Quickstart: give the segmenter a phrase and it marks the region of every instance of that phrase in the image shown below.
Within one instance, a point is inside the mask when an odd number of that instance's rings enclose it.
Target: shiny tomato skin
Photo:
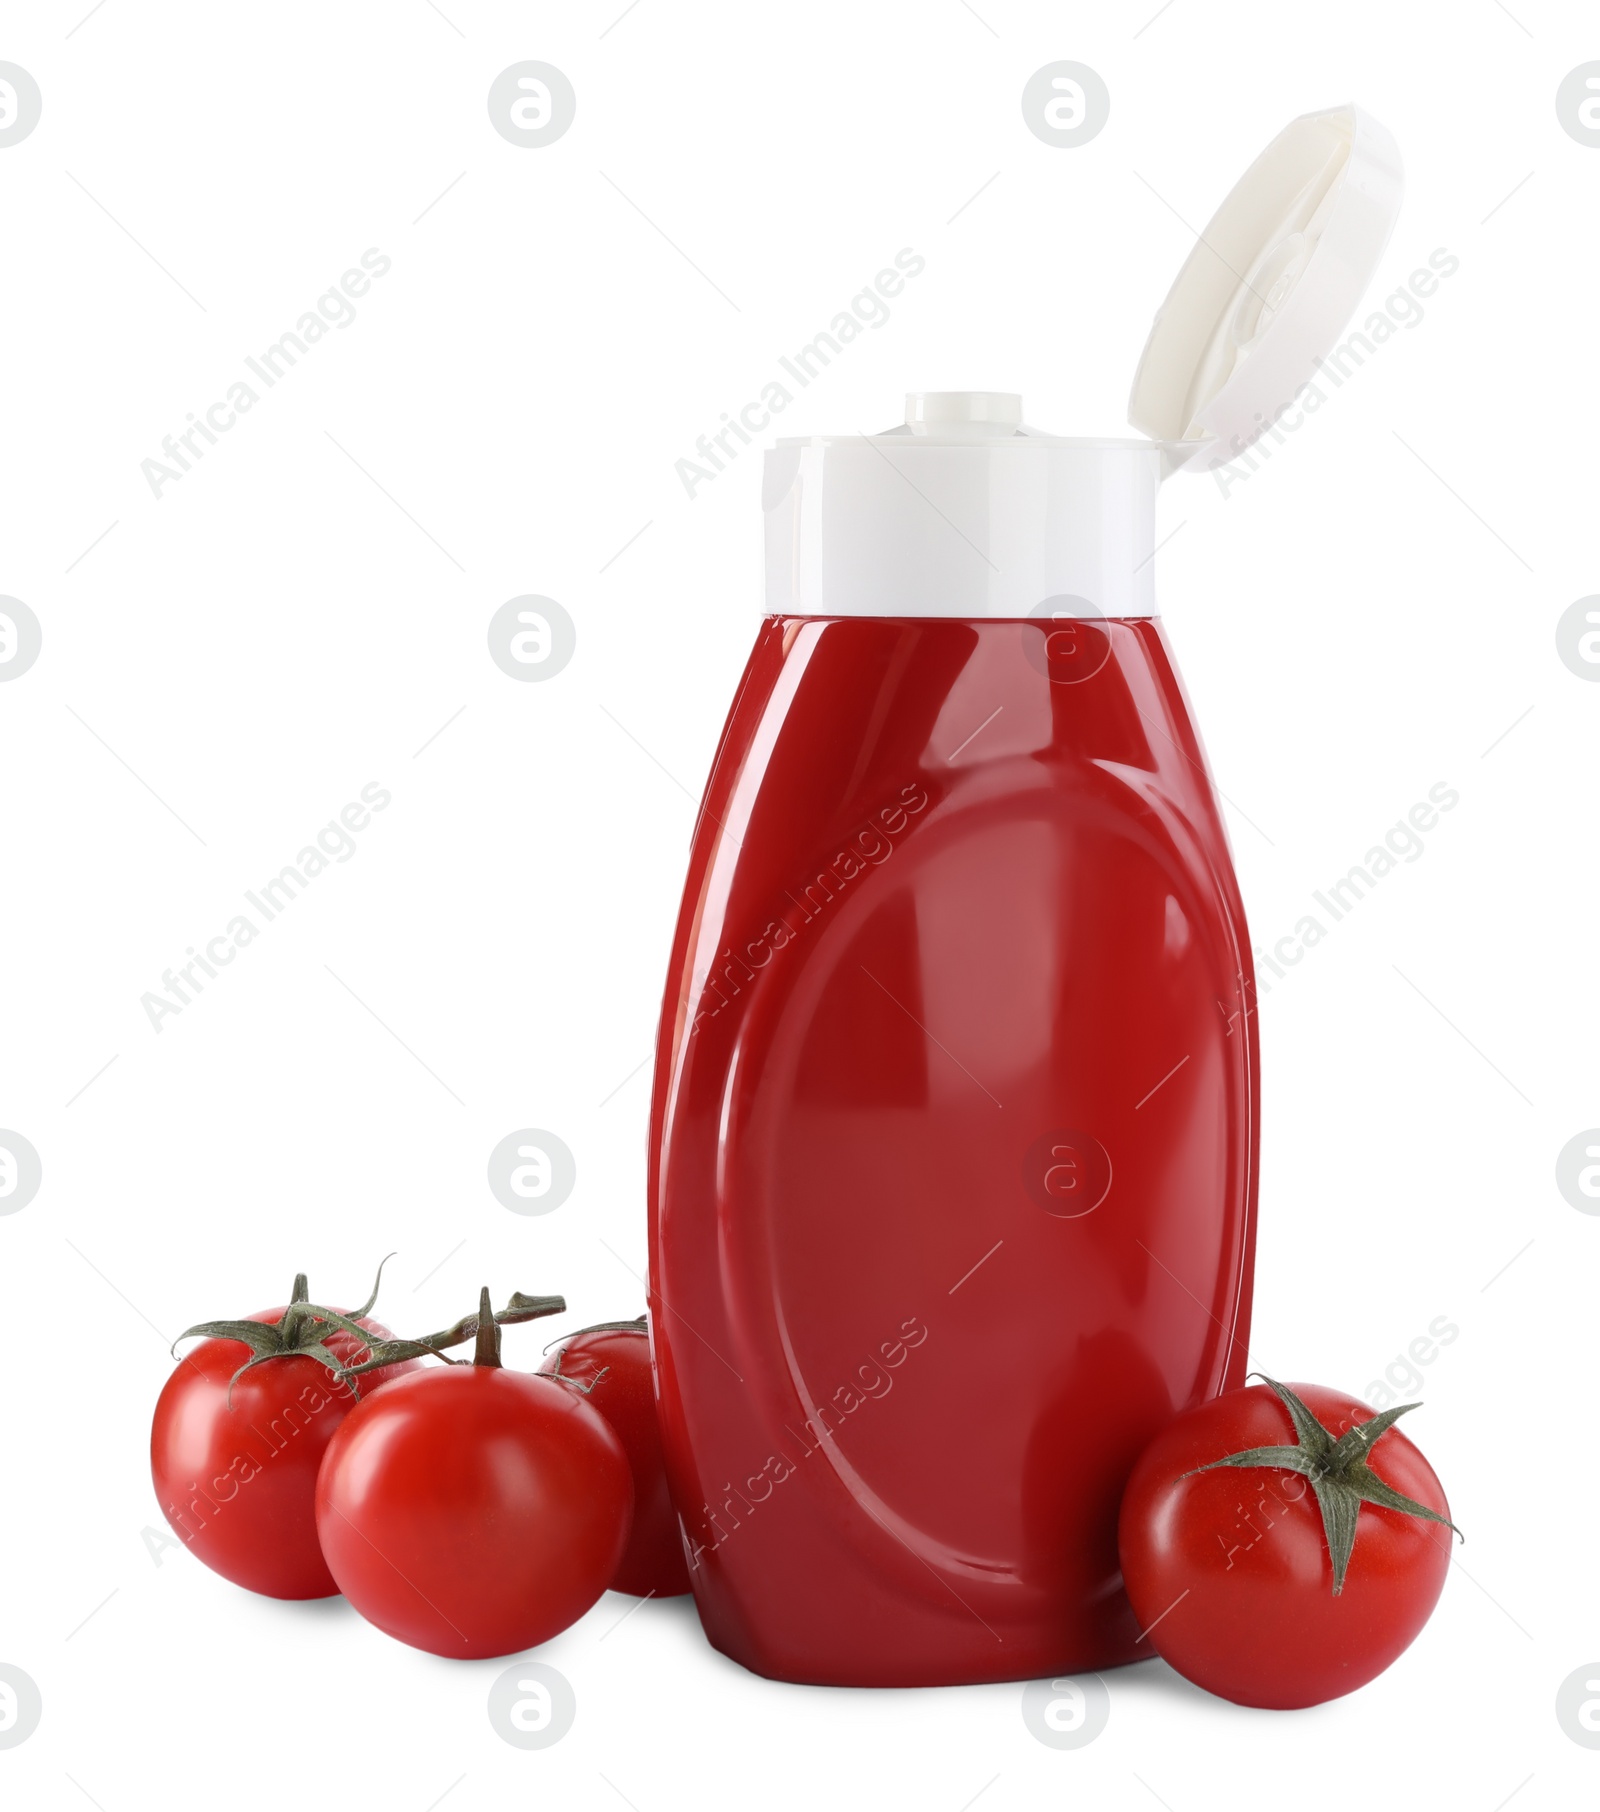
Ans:
[[[691,1586],[677,1516],[668,1491],[653,1385],[648,1334],[642,1330],[610,1329],[579,1332],[546,1358],[539,1370],[547,1376],[559,1371],[587,1392],[585,1400],[602,1414],[618,1435],[628,1459],[634,1490],[634,1516],[629,1542],[610,1584],[613,1590],[640,1597],[667,1597],[689,1593]]]
[[[1320,1514],[1308,1480],[1288,1470],[1222,1468],[1185,1477],[1192,1469],[1251,1447],[1296,1444],[1290,1412],[1269,1388],[1260,1384],[1227,1393],[1184,1412],[1163,1428],[1137,1461],[1121,1502],[1119,1541],[1125,1588],[1150,1645],[1182,1675],[1214,1694],[1247,1706],[1276,1709],[1305,1708],[1351,1692],[1380,1674],[1412,1643],[1439,1599],[1450,1560],[1451,1531],[1418,1517],[1363,1502],[1342,1595],[1332,1592],[1332,1566]],[[1368,1465],[1386,1484],[1444,1516],[1450,1515],[1440,1481],[1417,1447],[1395,1426],[1374,1443]],[[1335,1438],[1376,1413],[1351,1396],[1313,1385],[1291,1386]]]
[[[626,1454],[607,1421],[572,1389],[548,1379],[497,1367],[458,1365],[401,1379],[362,1404],[345,1420],[330,1442],[317,1486],[317,1522],[324,1555],[341,1591],[369,1622],[412,1647],[455,1658],[481,1658],[521,1652],[561,1632],[591,1607],[607,1587],[625,1547],[631,1518],[632,1489]]]
[[[415,1366],[415,1361],[384,1368],[351,1386],[342,1386],[318,1360],[291,1354],[257,1366],[238,1379],[228,1405],[229,1380],[252,1355],[241,1341],[207,1338],[182,1356],[160,1393],[152,1425],[151,1466],[155,1492],[168,1524],[197,1558],[235,1584],[274,1598],[307,1599],[337,1595],[338,1588],[322,1556],[315,1525],[315,1487],[322,1457],[337,1427],[359,1400]],[[344,1361],[358,1364],[367,1350],[342,1331],[326,1343]],[[281,1306],[245,1318],[266,1323],[279,1322],[285,1311]],[[390,1338],[389,1330],[369,1318],[358,1323],[377,1339]]]

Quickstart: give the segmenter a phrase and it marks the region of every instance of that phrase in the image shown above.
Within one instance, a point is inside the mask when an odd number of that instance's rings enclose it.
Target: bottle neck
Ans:
[[[1022,438],[954,444],[888,434],[780,445],[766,454],[766,612],[780,615],[907,617],[1147,617],[1156,614],[1153,577],[1156,501],[1162,470],[1160,447],[1152,443],[1048,441]]]

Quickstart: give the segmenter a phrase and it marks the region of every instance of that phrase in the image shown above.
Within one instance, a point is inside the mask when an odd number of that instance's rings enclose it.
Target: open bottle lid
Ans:
[[[1298,117],[1262,152],[1207,224],[1156,317],[1135,375],[1129,409],[1132,426],[1167,445],[1181,463],[1211,470],[1244,453],[1312,378],[1348,326],[1382,257],[1399,212],[1404,183],[1401,155],[1389,132],[1369,115],[1350,105]]]

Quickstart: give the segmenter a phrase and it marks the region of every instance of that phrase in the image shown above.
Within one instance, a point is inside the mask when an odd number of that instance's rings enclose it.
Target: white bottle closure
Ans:
[[[914,392],[907,396],[905,423],[881,434],[783,440],[765,454],[766,610],[783,615],[916,617],[1147,616],[1155,613],[1153,570],[1156,492],[1163,477],[1183,466],[1206,471],[1234,460],[1291,405],[1345,330],[1381,258],[1399,210],[1404,181],[1398,148],[1379,122],[1350,105],[1296,119],[1257,159],[1205,228],[1156,317],[1134,379],[1128,419],[1147,439],[1075,439],[1051,435],[1024,424],[1020,396],[991,392]]]

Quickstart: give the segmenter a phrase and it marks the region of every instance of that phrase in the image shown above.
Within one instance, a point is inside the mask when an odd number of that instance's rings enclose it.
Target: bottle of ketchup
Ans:
[[[1344,108],[1295,121],[1262,155],[1201,237],[1156,322],[1136,378],[1130,419],[1149,439],[1065,440],[1024,426],[1019,398],[997,393],[917,393],[888,433],[784,442],[766,455],[766,612],[715,758],[694,838],[659,1034],[651,1130],[651,1326],[666,1459],[702,1620],[714,1645],[759,1674],[806,1683],[895,1686],[1014,1679],[1101,1668],[1149,1653],[1120,1585],[1115,1534],[1120,1491],[1137,1454],[1164,1421],[1245,1377],[1257,1184],[1259,1061],[1249,936],[1213,787],[1154,603],[1156,493],[1164,474],[1235,460],[1302,390],[1344,329],[1387,240],[1402,186],[1394,143],[1371,118]]]

